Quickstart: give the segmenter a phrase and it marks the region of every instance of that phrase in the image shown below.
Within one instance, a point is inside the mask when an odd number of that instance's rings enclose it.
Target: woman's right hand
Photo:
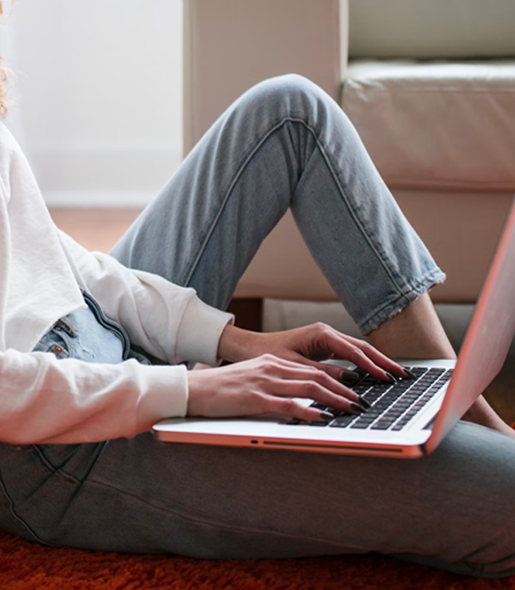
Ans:
[[[317,409],[303,406],[291,398],[308,398],[338,410],[354,414],[361,413],[364,409],[357,394],[320,369],[282,359],[269,354],[265,354],[256,358],[221,367],[188,372],[189,395],[187,411],[188,416],[218,417],[255,416],[273,413],[308,421],[325,421],[330,418]]]

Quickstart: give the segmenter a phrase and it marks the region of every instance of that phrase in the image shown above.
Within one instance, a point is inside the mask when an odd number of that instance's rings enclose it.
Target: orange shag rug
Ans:
[[[374,555],[276,560],[237,560],[207,561],[171,556],[139,555],[95,552],[73,549],[56,549],[39,546],[0,531],[0,590],[7,590],[261,590],[443,590],[515,590],[515,576],[497,580],[467,578]]]

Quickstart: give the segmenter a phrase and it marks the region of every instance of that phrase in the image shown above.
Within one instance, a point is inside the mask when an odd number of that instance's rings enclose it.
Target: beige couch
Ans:
[[[319,84],[342,106],[357,127],[371,155],[405,213],[448,275],[448,282],[432,291],[435,302],[474,302],[476,298],[515,189],[515,1],[506,0],[298,0],[185,0],[185,147],[187,152],[216,118],[241,93],[264,78],[291,72],[302,74]],[[335,300],[335,294],[316,266],[295,227],[291,216],[287,216],[268,238],[238,286],[236,296],[325,301]]]

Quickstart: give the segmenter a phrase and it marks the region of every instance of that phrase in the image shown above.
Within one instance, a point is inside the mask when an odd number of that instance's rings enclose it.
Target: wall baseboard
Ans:
[[[159,191],[181,164],[182,155],[181,146],[172,142],[143,141],[131,143],[105,142],[80,142],[76,144],[63,145],[59,143],[42,145],[34,144],[29,151],[28,158],[34,171],[47,205],[54,207],[144,207]]]
[[[43,191],[43,196],[47,207],[86,208],[142,208],[146,206],[157,193],[149,191],[82,190],[73,191],[55,190]]]

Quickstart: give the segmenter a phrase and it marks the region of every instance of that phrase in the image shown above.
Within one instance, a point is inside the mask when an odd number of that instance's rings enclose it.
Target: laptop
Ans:
[[[400,362],[414,373],[415,378],[402,380],[392,384],[378,381],[357,369],[361,379],[352,388],[372,405],[361,415],[338,414],[328,423],[308,423],[271,416],[223,419],[187,418],[163,420],[153,426],[154,435],[159,441],[320,452],[405,458],[416,457],[431,453],[499,372],[502,367],[515,332],[515,204],[512,205],[507,221],[457,361],[437,360]],[[299,403],[324,409],[322,405],[302,398],[295,399]],[[346,368],[354,367],[345,361],[325,361]]]

